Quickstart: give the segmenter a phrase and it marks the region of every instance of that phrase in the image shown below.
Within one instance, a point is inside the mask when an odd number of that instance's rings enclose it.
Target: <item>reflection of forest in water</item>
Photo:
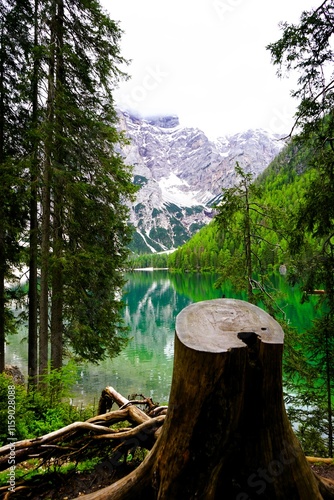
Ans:
[[[78,367],[78,378],[75,390],[75,401],[93,402],[98,399],[104,386],[111,385],[126,396],[133,393],[142,393],[161,403],[168,401],[173,367],[174,335],[176,315],[190,303],[221,297],[223,293],[226,297],[245,298],[241,295],[237,296],[233,293],[231,286],[227,283],[223,290],[218,290],[213,287],[217,277],[211,274],[173,274],[166,271],[135,271],[127,275],[128,281],[124,290],[124,322],[130,327],[129,334],[130,339],[128,345],[116,359],[103,361],[98,365],[86,364]],[[315,307],[317,298],[311,297],[309,302],[301,304],[301,291],[287,285],[285,276],[273,275],[272,280],[273,286],[281,291],[282,296],[280,303],[292,325],[302,331],[310,327],[316,314]],[[9,347],[7,363],[18,364],[26,374],[27,359],[27,349],[26,342],[20,344],[18,335]]]

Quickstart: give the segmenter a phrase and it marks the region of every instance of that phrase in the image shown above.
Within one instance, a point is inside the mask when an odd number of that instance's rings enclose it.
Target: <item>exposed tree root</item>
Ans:
[[[313,472],[315,477],[318,484],[319,490],[324,500],[334,500],[334,481],[331,480],[320,476],[315,472]]]
[[[166,417],[162,414],[166,407],[157,407],[148,397],[132,402],[126,399],[111,387],[107,387],[102,393],[101,397],[117,403],[121,409],[95,416],[84,422],[76,422],[40,437],[10,443],[0,448],[0,470],[8,469],[8,457],[11,450],[15,449],[15,463],[18,464],[31,458],[44,459],[60,457],[64,460],[69,457],[78,456],[88,446],[93,446],[98,441],[105,441],[114,448],[118,447],[121,442],[124,453],[130,448],[134,448],[135,444],[147,449],[151,449],[157,437],[157,432]],[[128,421],[133,427],[122,429],[111,429],[112,425]],[[147,413],[153,413],[152,417],[134,405],[140,405],[147,407]]]
[[[119,464],[119,459],[129,451],[137,447],[141,447],[150,450],[144,461],[130,474],[102,490],[79,497],[85,500],[132,500],[149,499],[154,497],[155,485],[156,465],[161,453],[158,438],[164,422],[167,407],[154,405],[150,398],[128,400],[111,387],[107,387],[102,393],[101,398],[118,405],[120,409],[95,416],[84,422],[76,422],[56,431],[47,434],[38,438],[23,440],[15,443],[15,454],[16,464],[31,458],[48,460],[60,457],[63,461],[79,457],[88,449],[94,449],[97,443],[105,442],[112,448],[111,453],[115,455],[100,466],[107,466],[111,469]],[[334,500],[334,482],[315,473],[314,474],[321,495],[324,500]],[[0,470],[8,468],[8,456],[12,444],[0,448]],[[309,463],[332,463],[334,460],[315,457],[305,457]],[[131,427],[112,430],[111,426],[120,422],[129,422]],[[27,488],[19,485],[16,491]],[[145,411],[137,407],[143,404]],[[100,404],[100,409],[106,407]]]
[[[47,460],[81,459],[87,454],[100,456],[103,448],[105,460],[97,467],[112,474],[122,458],[139,446],[151,451],[135,470],[117,482],[88,495],[80,496],[80,500],[167,500],[204,498],[208,500],[261,498],[265,500],[289,500],[293,498],[320,500],[334,500],[334,482],[313,472],[294,433],[286,414],[283,397],[282,376],[283,332],[279,324],[264,311],[249,303],[232,299],[218,299],[193,304],[184,309],[177,317],[176,326],[173,379],[168,410],[153,403],[152,399],[139,395],[127,399],[110,386],[103,390],[99,403],[99,415],[84,422],[77,422],[41,437],[12,443],[0,449],[0,468],[7,468],[9,452],[15,447],[15,460],[17,464],[32,457]],[[129,423],[125,429],[112,429],[112,425],[122,421]],[[118,411],[109,412],[115,402],[119,407]]]

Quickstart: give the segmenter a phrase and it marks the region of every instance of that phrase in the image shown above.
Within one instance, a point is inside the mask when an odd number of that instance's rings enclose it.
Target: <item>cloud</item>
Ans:
[[[103,0],[103,4],[108,10],[112,18],[120,21],[121,28],[125,31],[122,44],[122,55],[133,61],[127,69],[132,79],[121,84],[115,95],[116,102],[124,109],[131,109],[142,115],[177,114],[182,124],[201,128],[212,137],[232,133],[249,128],[274,128],[290,127],[296,104],[291,101],[290,90],[295,84],[296,77],[291,80],[279,80],[270,61],[270,54],[265,48],[267,44],[276,41],[280,36],[279,21],[298,22],[301,12],[314,6],[314,0],[282,0],[276,3],[265,0],[133,0]]]

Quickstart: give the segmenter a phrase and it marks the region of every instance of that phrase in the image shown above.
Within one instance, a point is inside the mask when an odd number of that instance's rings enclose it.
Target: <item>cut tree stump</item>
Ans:
[[[280,325],[263,310],[247,302],[231,299],[218,299],[196,303],[187,307],[177,316],[176,323],[174,370],[169,404],[166,418],[159,437],[151,452],[137,469],[124,478],[106,488],[79,498],[87,500],[100,499],[124,500],[139,499],[181,500],[202,499],[247,500],[251,499],[284,500],[312,500],[333,498],[332,485],[322,481],[314,475],[294,434],[285,411],[282,387],[282,359],[284,334]]]

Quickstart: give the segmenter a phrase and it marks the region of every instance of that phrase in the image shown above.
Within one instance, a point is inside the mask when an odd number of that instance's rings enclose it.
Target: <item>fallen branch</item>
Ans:
[[[137,401],[131,402],[121,395],[112,387],[107,387],[102,393],[100,401],[116,402],[122,409],[98,415],[84,422],[76,422],[40,437],[10,443],[0,448],[0,470],[8,469],[8,456],[15,446],[15,458],[16,464],[32,458],[54,458],[60,456],[64,459],[71,455],[80,454],[85,447],[91,446],[94,441],[106,440],[109,446],[114,441],[116,447],[122,440],[124,443],[124,449],[126,449],[126,443],[130,441],[133,448],[133,441],[138,442],[138,446],[142,446],[147,449],[151,449],[157,437],[159,429],[163,423],[165,416],[160,414],[163,410],[155,405],[150,398],[145,398],[139,403],[146,405],[149,411],[158,410],[153,418],[136,406]],[[111,429],[110,426],[125,421],[130,422],[134,428],[118,429]],[[99,408],[107,404],[101,403]]]
[[[310,463],[321,463],[330,464],[334,465],[334,459],[332,458],[326,458],[314,457],[306,456],[306,460]]]
[[[123,440],[135,437],[141,437],[141,441],[144,436],[146,440],[148,435],[154,434],[157,429],[162,425],[165,419],[165,416],[158,416],[150,420],[139,425],[133,429],[129,430],[120,431],[112,434],[107,434],[97,435],[92,438],[96,440],[106,439]]]

